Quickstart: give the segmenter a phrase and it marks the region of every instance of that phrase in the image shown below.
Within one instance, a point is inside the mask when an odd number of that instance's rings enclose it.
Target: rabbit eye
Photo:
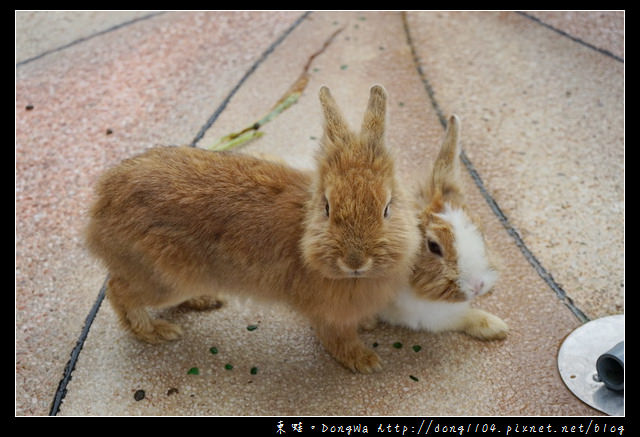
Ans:
[[[329,217],[330,209],[329,203],[325,196],[325,216],[328,217]]]
[[[390,213],[390,209],[391,201],[389,201],[389,202],[385,207],[383,214],[383,216],[385,219],[389,217]]]
[[[441,256],[442,256],[442,251],[440,246],[436,242],[429,240],[428,240],[427,244],[430,251],[431,252],[436,255]]]

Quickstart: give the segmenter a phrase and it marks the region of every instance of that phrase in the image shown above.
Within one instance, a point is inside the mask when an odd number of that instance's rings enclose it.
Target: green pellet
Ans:
[[[209,350],[211,354],[216,354],[218,353],[218,349],[215,347],[211,347]]]
[[[199,375],[199,368],[195,367],[193,367],[188,370],[187,374],[194,375]]]
[[[258,372],[258,368],[256,367],[252,367],[250,371],[251,376],[252,375],[256,375]]]
[[[395,342],[393,345],[394,348],[399,349],[403,347],[403,344],[400,342]]]
[[[256,325],[250,325],[246,327],[248,331],[253,331],[257,329],[259,327]]]
[[[421,350],[421,346],[419,345],[415,345],[411,348],[416,352],[419,352]]]
[[[418,381],[420,380],[416,377],[412,375],[409,375],[409,377],[413,380],[417,382]]]
[[[225,367],[226,370],[231,370],[233,369],[233,365],[229,364],[226,364]]]

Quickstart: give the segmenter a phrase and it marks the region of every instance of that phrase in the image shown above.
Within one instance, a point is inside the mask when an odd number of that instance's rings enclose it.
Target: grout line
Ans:
[[[461,159],[469,172],[476,185],[494,213],[511,236],[522,253],[538,274],[556,294],[559,299],[567,306],[582,323],[584,323],[590,320],[580,309],[575,306],[572,299],[567,295],[565,290],[557,283],[549,272],[544,268],[540,262],[527,246],[518,232],[512,225],[495,200],[487,190],[485,185],[477,171],[466,155],[463,150],[461,154]]]
[[[624,63],[624,59],[617,55],[616,55],[609,51],[598,47],[587,42],[568,33],[549,24],[534,16],[522,11],[516,11],[516,13],[538,23],[539,24],[549,29],[554,31],[563,36],[567,37],[572,40],[582,45],[614,59],[620,62]]]
[[[53,399],[49,415],[53,416],[57,415],[63,400],[67,392],[67,385],[72,378],[72,374],[93,322],[105,297],[109,275],[107,274],[95,302],[86,318],[84,326],[63,372],[63,377],[60,382]],[[195,147],[196,143],[203,137],[205,132],[215,121],[220,114],[226,107],[229,101],[244,82],[273,51],[310,13],[310,10],[302,15],[275,41],[269,47],[260,57],[232,90],[210,118],[200,130],[191,144],[191,147]]]
[[[206,132],[213,124],[224,110],[231,99],[248,78],[254,73],[257,68],[274,50],[311,12],[307,11],[300,16],[276,41],[274,41],[260,57],[250,68],[231,91],[202,127],[190,144],[191,147],[195,147],[199,141],[203,138]]]
[[[166,13],[161,11],[160,12],[156,12],[129,20],[85,37],[80,38],[62,46],[48,50],[38,55],[16,63],[16,68],[41,58],[45,56],[68,48],[72,46],[89,40],[95,37],[103,35],[110,32],[140,21],[148,19]]]
[[[49,415],[54,417],[58,413],[62,402],[67,392],[67,386],[72,377],[79,355],[83,347],[91,326],[104,299],[109,276],[107,275],[101,288],[98,296],[85,320],[85,324],[77,341],[73,349],[69,360],[64,370],[63,376],[56,391],[51,407]]]
[[[558,284],[526,245],[519,233],[510,222],[508,218],[501,209],[496,201],[488,191],[481,177],[463,150],[460,157],[470,175],[491,209],[512,238],[524,257],[529,262],[539,275],[555,293],[557,297],[561,300],[582,323],[584,323],[590,320],[580,309],[576,307],[572,299],[568,296],[563,288]],[[446,129],[447,122],[443,112],[435,97],[435,93],[432,86],[428,81],[420,64],[410,32],[408,23],[406,17],[406,12],[402,12],[402,16],[404,28],[416,68],[431,101],[432,105],[443,128]]]

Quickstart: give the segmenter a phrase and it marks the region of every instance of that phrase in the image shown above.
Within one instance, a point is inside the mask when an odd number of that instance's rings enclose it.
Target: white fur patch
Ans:
[[[481,232],[465,213],[462,209],[453,209],[447,202],[443,213],[437,215],[452,225],[454,237],[454,243],[458,258],[458,269],[460,276],[458,280],[458,285],[468,299],[472,299],[489,291],[494,285],[498,276],[497,272],[490,267],[485,244]]]
[[[426,330],[434,332],[460,329],[460,324],[469,308],[469,302],[445,302],[433,301],[418,297],[414,293],[411,288],[406,288],[399,293],[396,298],[379,316],[382,320],[394,325],[398,325],[408,327],[415,330]]]

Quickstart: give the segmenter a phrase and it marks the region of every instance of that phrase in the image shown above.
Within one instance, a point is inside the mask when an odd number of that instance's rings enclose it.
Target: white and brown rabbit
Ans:
[[[380,314],[380,318],[388,323],[436,332],[448,330],[461,331],[478,338],[488,340],[505,338],[508,330],[507,324],[497,317],[480,309],[471,308],[470,301],[492,289],[498,277],[496,266],[479,226],[470,215],[465,204],[460,174],[459,120],[454,114],[449,120],[445,138],[429,179],[419,193],[420,227],[422,241],[410,281],[411,286],[401,291],[390,306]]]
[[[97,185],[97,199],[90,212],[87,240],[90,251],[105,262],[110,274],[107,295],[123,326],[141,339],[153,343],[180,338],[183,329],[173,323],[150,316],[146,309],[184,304],[204,309],[221,291],[286,303],[309,318],[321,343],[332,356],[349,369],[366,373],[380,369],[380,358],[363,344],[357,334],[357,325],[386,306],[402,284],[407,282],[420,239],[415,211],[395,178],[393,160],[384,143],[386,95],[381,86],[372,86],[360,133],[351,132],[326,86],[318,93],[326,122],[314,174],[305,173],[282,164],[233,153],[218,153],[187,147],[157,147],[125,161],[105,173]]]

